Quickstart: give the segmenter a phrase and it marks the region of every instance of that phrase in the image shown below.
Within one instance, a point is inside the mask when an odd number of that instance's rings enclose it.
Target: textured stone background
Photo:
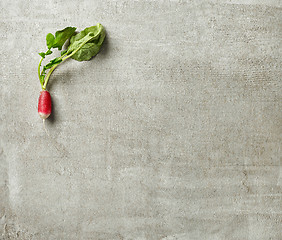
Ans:
[[[15,1],[1,0],[0,5],[0,108],[0,236],[4,239],[91,239],[112,240],[121,239],[156,240],[216,239],[229,240],[282,239],[282,218],[281,119],[281,51],[282,27],[281,0],[148,1],[102,1],[22,0]],[[46,135],[37,112],[37,103],[40,87],[37,77],[38,52],[45,50],[45,35],[68,26],[76,26],[80,29],[102,22],[107,31],[107,38],[101,53],[91,61],[82,63],[71,60],[58,67],[50,81],[49,89],[53,97],[54,111],[47,124],[51,140]]]

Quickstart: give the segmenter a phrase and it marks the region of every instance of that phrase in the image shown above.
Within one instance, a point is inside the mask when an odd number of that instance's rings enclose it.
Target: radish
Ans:
[[[47,118],[50,116],[52,109],[51,96],[49,92],[45,90],[44,90],[40,92],[40,94],[38,104],[38,112],[41,118],[45,120]]]
[[[101,47],[105,37],[105,32],[104,28],[100,23],[95,26],[89,27],[78,33],[75,33],[76,27],[66,27],[65,29],[57,31],[55,34],[55,36],[49,32],[46,37],[46,44],[49,49],[45,52],[40,52],[39,54],[41,57],[38,68],[38,75],[40,82],[42,90],[40,93],[38,104],[38,112],[43,121],[50,116],[52,107],[51,100],[51,95],[46,89],[48,81],[52,73],[59,64],[64,61],[71,57],[72,58],[78,61],[86,61],[90,60],[93,56],[97,55]],[[41,65],[43,60],[47,55],[51,55],[53,52],[50,50],[56,48],[61,51],[60,56],[53,59],[41,69]],[[63,46],[68,39],[69,41],[69,45],[67,49],[62,51],[61,52]]]

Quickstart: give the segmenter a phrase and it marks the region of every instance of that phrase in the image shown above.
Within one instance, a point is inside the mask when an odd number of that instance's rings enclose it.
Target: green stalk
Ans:
[[[42,57],[39,63],[38,70],[38,75],[42,89],[43,89],[43,82],[41,78],[41,75],[40,70],[41,64],[43,60],[43,57]]]

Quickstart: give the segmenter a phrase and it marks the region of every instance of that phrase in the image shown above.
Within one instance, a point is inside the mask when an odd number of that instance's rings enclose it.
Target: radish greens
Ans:
[[[90,60],[93,56],[97,55],[101,47],[105,37],[105,32],[104,28],[100,23],[95,26],[89,27],[78,33],[75,32],[77,28],[73,27],[66,27],[65,29],[57,31],[55,34],[55,36],[49,32],[46,37],[46,43],[48,50],[45,52],[40,52],[39,54],[41,57],[38,68],[38,74],[42,90],[46,90],[47,83],[52,73],[58,65],[69,58],[79,61],[86,61]],[[46,65],[42,66],[42,62],[45,57],[52,54],[54,49],[57,48],[60,52],[61,57],[57,57],[51,60]],[[69,45],[66,50],[62,50],[63,45],[68,41],[69,39]]]

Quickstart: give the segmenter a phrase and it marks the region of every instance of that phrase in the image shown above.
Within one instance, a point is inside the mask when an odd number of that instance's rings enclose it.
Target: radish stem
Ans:
[[[40,70],[41,64],[44,58],[42,57],[39,63],[38,70],[38,74],[40,82],[42,88],[43,90],[43,83],[41,75],[43,73],[40,73]]]

